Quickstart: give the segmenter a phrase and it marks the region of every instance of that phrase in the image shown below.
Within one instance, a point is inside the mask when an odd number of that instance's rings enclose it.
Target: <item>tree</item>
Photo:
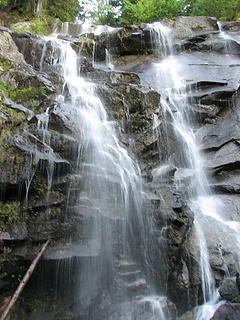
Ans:
[[[238,0],[210,0],[212,1],[206,0],[185,0],[185,2],[186,14],[193,15],[202,15],[213,16],[221,20],[235,20],[239,18],[240,18],[240,1]]]
[[[78,0],[67,0],[69,1],[61,0],[53,0],[55,1],[49,0],[0,0],[0,7],[4,7],[7,11],[15,10],[22,14],[30,16],[35,16],[40,3],[42,10],[42,15],[54,17],[58,18],[62,21],[74,21],[78,15],[80,10],[80,6]]]
[[[74,21],[78,15],[80,11],[80,6],[78,0],[67,0],[69,1],[61,0],[57,0],[53,1],[49,0],[44,0],[43,8],[45,8],[46,12],[51,16],[58,18],[62,21]]]
[[[166,18],[172,18],[176,16],[181,15],[182,11],[182,0],[135,0],[137,1],[129,0],[123,0],[123,6],[122,11],[121,20],[123,24],[138,24],[142,22],[152,22]]]
[[[105,24],[109,25],[114,26],[118,25],[119,21],[118,17],[120,13],[121,3],[122,5],[121,1],[117,0],[95,0],[95,5],[89,6],[88,4],[86,11],[86,16],[89,16],[90,20],[95,24]],[[86,1],[84,1],[85,3],[86,5]]]

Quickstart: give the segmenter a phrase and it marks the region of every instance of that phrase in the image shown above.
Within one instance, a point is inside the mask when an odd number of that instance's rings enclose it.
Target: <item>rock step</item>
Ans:
[[[125,260],[121,260],[116,263],[116,266],[120,274],[121,273],[133,272],[137,270],[138,270],[137,264],[134,262]]]
[[[141,270],[134,270],[136,271],[126,272],[119,272],[118,274],[122,280],[130,282],[130,281],[134,281],[138,279],[141,275],[142,274]]]
[[[147,290],[148,290],[147,284],[145,279],[142,278],[137,280],[127,283],[129,282],[124,282],[124,285],[126,289],[127,294],[130,296],[138,296],[142,294],[142,295],[147,294]]]

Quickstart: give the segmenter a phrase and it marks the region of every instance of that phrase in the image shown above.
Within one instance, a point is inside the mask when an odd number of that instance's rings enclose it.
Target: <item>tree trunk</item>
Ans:
[[[0,320],[5,320],[9,319],[6,317],[10,316],[10,313],[18,298],[28,281],[36,266],[39,260],[46,249],[50,241],[49,239],[42,247],[40,251],[36,257],[33,261],[23,278],[14,294],[5,310],[1,316]]]

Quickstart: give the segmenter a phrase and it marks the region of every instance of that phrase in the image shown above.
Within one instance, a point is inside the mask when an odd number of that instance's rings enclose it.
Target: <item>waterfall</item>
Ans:
[[[174,145],[174,150],[169,149],[167,154],[163,155],[163,163],[167,161],[178,168],[175,177],[175,181],[180,183],[183,177],[187,178],[185,189],[189,206],[194,214],[194,226],[199,248],[199,262],[202,288],[203,302],[204,304],[198,308],[195,319],[200,320],[210,319],[214,312],[218,306],[218,295],[211,269],[208,248],[208,243],[207,239],[211,224],[215,225],[216,229],[212,236],[218,244],[222,241],[220,234],[224,234],[226,238],[231,238],[239,252],[239,242],[238,237],[233,225],[239,229],[238,223],[229,221],[221,214],[224,204],[211,193],[207,177],[204,168],[204,159],[199,150],[193,128],[191,126],[191,110],[190,101],[188,97],[189,91],[185,83],[184,75],[185,71],[179,61],[177,54],[174,53],[171,43],[171,34],[170,29],[160,23],[155,23],[148,26],[151,30],[154,51],[159,55],[159,62],[153,63],[153,69],[151,69],[151,80],[146,83],[153,86],[161,93],[162,99],[161,103],[164,117],[170,119],[174,129],[177,148]],[[165,136],[172,135],[171,130]],[[157,121],[154,116],[154,123]]]
[[[55,66],[55,70],[61,70],[64,81],[62,92],[57,98],[55,112],[60,112],[70,120],[75,131],[74,136],[79,141],[78,156],[78,171],[75,175],[75,179],[79,181],[79,188],[76,203],[70,204],[68,209],[74,211],[81,223],[79,227],[79,233],[83,233],[82,239],[68,244],[61,252],[62,258],[68,258],[75,254],[82,259],[79,268],[79,283],[75,283],[74,295],[76,303],[75,312],[77,317],[87,319],[104,319],[115,320],[145,319],[146,313],[155,319],[165,320],[165,313],[169,313],[166,299],[155,296],[151,278],[151,255],[158,243],[155,237],[155,228],[151,217],[147,214],[144,205],[145,198],[142,188],[141,176],[139,167],[119,141],[119,132],[117,124],[109,118],[104,106],[96,93],[97,85],[81,77],[80,70],[80,58],[72,48],[70,42],[54,38],[48,38],[60,54],[54,61],[60,68]],[[67,267],[65,262],[58,265],[58,276],[69,279],[71,266]],[[74,186],[69,192],[68,198],[71,198],[71,192],[76,193]],[[44,68],[44,56],[41,60],[41,67]],[[47,258],[51,258],[55,253],[49,253]],[[149,307],[144,310],[146,303]],[[67,276],[63,274],[67,269]]]

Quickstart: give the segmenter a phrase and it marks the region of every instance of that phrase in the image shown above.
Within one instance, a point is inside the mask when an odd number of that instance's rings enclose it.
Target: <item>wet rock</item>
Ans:
[[[216,192],[223,193],[239,193],[240,191],[240,171],[238,170],[229,171],[219,170],[214,177],[210,185]]]
[[[227,88],[222,88],[217,90],[215,89],[211,89],[203,91],[197,92],[191,94],[191,97],[196,99],[200,104],[206,105],[210,105],[214,104],[222,108],[222,109],[231,107],[231,100],[234,95],[236,91],[235,88],[231,88],[229,87]]]
[[[164,317],[170,320],[175,320],[177,315],[177,313],[176,306],[165,297],[153,297],[152,300],[147,298],[140,300],[137,304],[135,309],[132,313],[132,315],[131,320],[136,320],[140,319],[145,320],[152,319],[152,317],[160,317],[158,318]]]
[[[117,29],[109,33],[103,33],[99,36],[96,37],[96,47],[95,56],[97,61],[102,61],[106,59],[106,49],[108,49],[110,53],[114,56],[130,55],[141,54],[147,53],[152,51],[152,48],[150,35],[150,31],[148,28],[142,29],[141,27],[133,26],[128,26],[123,28]]]
[[[79,127],[76,127],[73,122],[70,118],[66,110],[65,110],[58,104],[56,104],[53,111],[51,113],[49,121],[49,128],[62,134],[68,135],[72,135],[75,131],[75,135],[79,137],[80,133]],[[78,117],[76,114],[77,118],[75,119],[78,119]]]
[[[182,50],[189,50],[193,51],[198,50],[203,50],[203,44],[206,40],[211,38],[215,35],[219,33],[218,31],[213,31],[209,32],[202,32],[201,34],[185,39],[187,40],[182,41],[180,45]],[[211,47],[209,44],[209,51]],[[205,51],[206,49],[207,45],[204,49]],[[200,32],[200,29],[199,30]]]
[[[8,232],[0,232],[0,240],[17,241],[22,240],[26,240],[28,237],[27,227],[25,223],[24,222],[22,223],[12,223],[11,226],[8,227]]]
[[[219,113],[221,109],[220,108],[219,106],[213,105],[212,105],[193,104],[192,103],[191,107],[194,119],[193,122],[199,122],[210,123],[212,124],[216,122],[216,117]]]
[[[239,55],[240,51],[240,47],[239,43],[235,40],[229,39],[225,39],[215,36],[219,33],[217,32],[212,32],[210,33],[204,34],[185,40],[181,45],[181,49],[183,50],[192,51],[213,52],[220,53],[224,53],[229,54],[227,53],[231,52],[231,55]]]
[[[138,75],[134,73],[123,72],[111,71],[110,70],[106,71],[98,69],[96,70],[92,69],[91,72],[86,72],[88,73],[83,72],[83,75],[86,75],[88,79],[89,78],[93,80],[101,81],[105,81],[111,85],[118,86],[116,85],[127,84],[134,84],[139,85],[140,83],[140,79]]]
[[[228,119],[223,119],[212,125],[211,124],[207,124],[203,127],[198,130],[197,135],[201,140],[201,149],[218,149],[223,146],[227,143],[231,141],[238,140],[240,139],[240,125],[238,121],[232,118],[226,118]]]
[[[228,301],[231,301],[240,295],[239,289],[238,288],[236,284],[236,279],[228,278],[224,280],[219,290],[219,293],[222,298]]]
[[[228,30],[233,31],[239,31],[240,27],[240,22],[238,21],[234,21],[230,22],[223,22],[221,23],[222,27],[222,29],[228,31]]]
[[[54,152],[59,153],[60,153],[62,158],[69,160],[76,160],[78,157],[79,147],[80,141],[77,140],[70,136],[62,134],[59,134],[51,133],[50,142],[51,147],[53,148]]]
[[[35,116],[34,112],[33,112],[30,110],[21,105],[17,104],[10,100],[5,97],[4,97],[3,101],[2,99],[3,104],[11,108],[22,112],[26,115],[26,119],[29,121],[31,121],[34,116]]]
[[[10,62],[12,66],[13,66],[16,68],[23,64],[24,63],[24,59],[23,57],[18,50],[18,49],[9,33],[5,31],[0,30],[0,58],[6,60]]]
[[[188,35],[200,34],[207,31],[214,31],[218,30],[217,21],[216,19],[211,17],[197,16],[180,16],[174,19],[173,28],[174,32],[177,36],[178,38],[182,39],[188,37],[190,36]]]
[[[211,319],[212,320],[223,320],[221,319],[235,320],[239,319],[240,315],[240,304],[238,303],[225,303],[219,307]]]
[[[216,151],[212,151],[207,154],[206,166],[211,169],[218,170],[239,169],[240,165],[240,149],[239,140],[233,142],[229,142],[224,145],[219,149]]]

